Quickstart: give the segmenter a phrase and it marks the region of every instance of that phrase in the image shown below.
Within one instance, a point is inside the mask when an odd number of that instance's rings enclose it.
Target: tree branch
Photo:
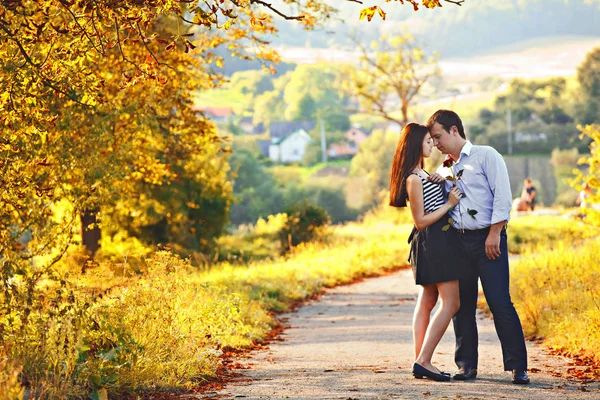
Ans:
[[[120,35],[120,29],[118,21],[116,17],[114,19],[115,25],[115,29],[117,37],[117,41],[121,55],[122,55],[123,60],[133,65],[136,70],[137,70],[144,75],[148,75],[147,73],[142,70],[141,69],[137,64],[127,58],[124,53],[121,42]]]
[[[139,22],[136,22],[136,27],[140,38],[146,49],[150,54],[159,66],[160,65],[165,66],[173,70],[175,70],[175,68],[165,63],[159,61],[155,55],[148,46],[143,34],[139,25]]]
[[[261,0],[250,0],[251,4],[255,4],[253,3],[259,4],[268,8],[274,12],[278,15],[287,20],[299,20],[304,19],[304,16],[288,16],[276,9],[269,3],[267,3]]]
[[[105,55],[103,51],[99,50],[94,42],[90,36],[89,36],[87,31],[79,22],[76,15],[73,13],[69,6],[65,4],[64,0],[60,0],[59,2],[67,11],[72,17],[74,21],[77,25],[81,31],[88,40],[94,49],[100,54]]]
[[[462,2],[463,4],[465,0],[443,0],[446,2],[454,4],[460,6],[462,6]]]

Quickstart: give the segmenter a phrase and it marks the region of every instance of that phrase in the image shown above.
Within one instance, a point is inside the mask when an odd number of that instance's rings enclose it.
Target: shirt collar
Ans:
[[[467,156],[468,157],[473,147],[473,144],[469,141],[467,140],[465,144],[463,146],[460,152],[459,159],[456,161],[459,162],[462,160],[462,156],[463,154]]]

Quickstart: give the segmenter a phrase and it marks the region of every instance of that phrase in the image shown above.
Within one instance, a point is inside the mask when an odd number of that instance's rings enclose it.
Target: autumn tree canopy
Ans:
[[[191,110],[194,91],[218,86],[224,79],[212,69],[223,64],[215,51],[220,45],[237,57],[257,57],[270,69],[279,59],[269,48],[269,36],[275,32],[274,18],[282,18],[295,21],[310,29],[331,17],[336,11],[324,1],[286,0],[280,7],[261,0],[220,1],[170,0],[1,0],[0,8],[0,168],[3,191],[0,197],[0,250],[5,264],[26,262],[32,256],[44,256],[48,264],[58,259],[70,241],[81,216],[94,216],[86,224],[95,225],[95,216],[111,216],[127,226],[133,234],[143,235],[148,230],[167,240],[173,240],[175,227],[196,240],[207,240],[224,226],[231,199],[231,189],[227,179],[226,148],[211,122]],[[420,2],[407,0],[416,9],[421,5],[428,8],[442,6],[439,1],[424,0]],[[23,252],[21,240],[25,232],[34,232],[28,252]],[[194,193],[193,197],[169,195],[178,187]],[[57,204],[68,204],[66,212],[57,212]]]

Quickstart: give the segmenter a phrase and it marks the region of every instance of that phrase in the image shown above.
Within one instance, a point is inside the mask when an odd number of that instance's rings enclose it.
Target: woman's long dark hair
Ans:
[[[423,141],[429,130],[426,126],[415,123],[410,123],[403,128],[394,154],[390,179],[390,205],[396,207],[406,207],[407,194],[406,189],[406,179],[416,167],[423,167]]]

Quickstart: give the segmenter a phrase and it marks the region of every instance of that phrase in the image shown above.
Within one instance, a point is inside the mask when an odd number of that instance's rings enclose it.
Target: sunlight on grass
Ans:
[[[73,272],[71,278],[59,284],[48,283],[43,296],[31,299],[31,310],[27,317],[13,311],[0,321],[6,340],[0,354],[0,377],[11,382],[10,393],[18,393],[20,387],[12,371],[21,371],[29,379],[32,396],[96,397],[105,389],[111,397],[124,396],[128,393],[194,387],[216,376],[224,353],[249,348],[267,338],[276,322],[274,313],[284,311],[326,288],[353,282],[363,277],[380,275],[407,265],[408,245],[407,238],[412,227],[409,211],[383,206],[364,216],[363,221],[335,226],[319,241],[298,246],[285,258],[274,254],[268,259],[243,263],[224,261],[204,270],[192,267],[190,262],[167,251],[158,251],[146,257],[137,257],[134,269],[123,256],[121,263],[106,262],[83,273]],[[598,241],[588,241],[578,247],[572,247],[597,231],[572,219],[532,216],[513,218],[508,235],[517,238],[519,251],[528,255],[517,262],[513,272],[513,295],[528,334],[546,337],[547,343],[558,348],[595,355],[600,339],[592,327],[598,326],[600,245]],[[282,216],[274,216],[253,226],[243,227],[226,241],[250,237],[272,242],[280,224]],[[577,328],[577,336],[568,334]]]
[[[582,355],[600,362],[600,240],[594,239],[579,247],[575,247],[568,241],[556,245],[553,250],[531,254],[519,259],[513,268],[511,290],[514,301],[522,321],[525,333],[531,337],[541,337],[547,345],[570,355]]]
[[[521,254],[528,248],[549,249],[553,248],[554,244],[567,240],[573,242],[581,241],[583,239],[597,236],[600,231],[581,221],[568,216],[541,216],[530,215],[516,217],[511,219],[508,226],[508,248],[511,253]]]

